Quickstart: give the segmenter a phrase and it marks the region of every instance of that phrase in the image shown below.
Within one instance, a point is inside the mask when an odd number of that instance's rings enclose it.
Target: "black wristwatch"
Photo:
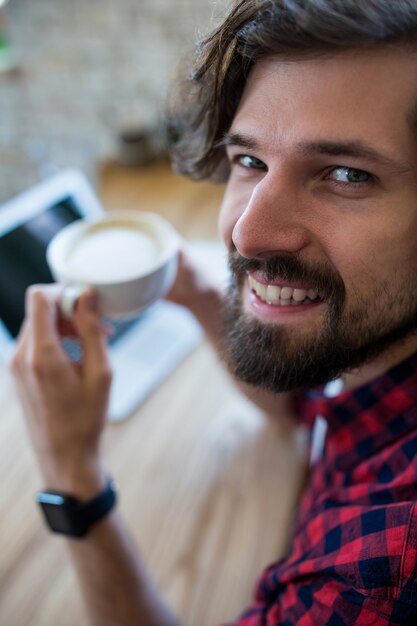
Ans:
[[[36,500],[39,504],[43,512],[47,524],[52,531],[58,533],[73,537],[81,537],[85,536],[91,527],[109,513],[116,503],[116,487],[114,481],[110,479],[105,489],[91,500],[86,502],[81,501],[70,495],[63,493],[52,491],[41,491],[36,494]]]

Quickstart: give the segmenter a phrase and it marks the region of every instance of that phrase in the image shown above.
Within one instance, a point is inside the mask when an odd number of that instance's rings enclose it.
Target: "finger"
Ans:
[[[26,318],[30,327],[41,339],[45,337],[52,337],[58,339],[57,330],[57,305],[62,289],[59,285],[54,284],[52,285],[33,285],[28,288],[26,292]]]
[[[64,287],[59,284],[49,284],[47,285],[33,285],[29,287],[26,293],[26,317],[24,323],[25,324],[27,319],[33,320],[29,312],[32,308],[32,301],[40,296],[39,295],[47,300],[53,308],[53,313],[52,324],[57,329],[59,337],[78,338],[77,332],[72,321],[63,315],[59,306],[59,302],[61,299]]]
[[[63,317],[59,310],[58,312],[58,331],[60,336],[65,338],[78,339],[80,338],[77,330],[74,325],[73,321],[67,319]],[[115,331],[111,325],[105,321],[101,321],[103,333],[107,337],[112,337]]]
[[[86,378],[99,384],[108,385],[111,378],[110,362],[109,364],[106,337],[106,333],[103,329],[102,319],[99,310],[97,294],[94,291],[90,290],[79,298],[78,304],[74,316],[74,324],[81,341],[84,355],[82,367]]]
[[[30,287],[27,291],[26,298],[26,314],[28,333],[28,344],[32,349],[34,355],[42,355],[43,353],[50,358],[63,358],[65,354],[62,348],[58,331],[57,322],[58,313],[57,304],[63,287],[55,285],[38,285]]]

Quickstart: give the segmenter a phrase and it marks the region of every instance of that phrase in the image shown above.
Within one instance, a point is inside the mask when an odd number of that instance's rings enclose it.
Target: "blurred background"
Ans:
[[[94,184],[99,165],[109,159],[114,159],[129,167],[136,167],[164,149],[160,140],[160,118],[167,87],[180,59],[186,54],[192,52],[194,39],[209,30],[224,13],[231,0],[87,0],[0,0],[0,203],[63,167],[74,166],[82,169]]]

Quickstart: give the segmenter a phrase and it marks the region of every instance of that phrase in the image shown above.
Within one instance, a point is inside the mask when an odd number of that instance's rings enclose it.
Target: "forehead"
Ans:
[[[339,140],[366,140],[379,146],[387,152],[402,150],[415,151],[415,138],[410,131],[417,104],[417,54],[401,48],[388,47],[383,49],[352,51],[306,59],[286,60],[271,58],[258,62],[252,70],[231,127],[232,132],[253,135],[266,145],[283,146],[295,139],[302,140],[332,139]]]

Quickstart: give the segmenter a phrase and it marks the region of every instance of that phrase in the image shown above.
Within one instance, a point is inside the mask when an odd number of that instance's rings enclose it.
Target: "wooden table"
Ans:
[[[266,565],[285,553],[291,518],[301,479],[301,464],[293,426],[284,421],[274,422],[264,416],[238,394],[209,346],[204,343],[182,363],[175,373],[126,421],[108,428],[106,443],[109,467],[120,488],[120,508],[152,572],[169,601],[187,626],[211,626],[234,619],[248,605],[256,578]],[[0,470],[2,490],[0,505],[0,626],[85,626],[86,621],[76,581],[68,562],[62,540],[49,534],[33,501],[33,494],[42,484],[29,443],[13,383],[4,367],[0,372]],[[101,170],[99,192],[105,206],[111,209],[139,208],[160,212],[169,219],[185,237],[215,237],[216,220],[222,189],[205,183],[191,183],[172,174],[167,164],[162,162],[141,170],[124,170],[109,162]]]

